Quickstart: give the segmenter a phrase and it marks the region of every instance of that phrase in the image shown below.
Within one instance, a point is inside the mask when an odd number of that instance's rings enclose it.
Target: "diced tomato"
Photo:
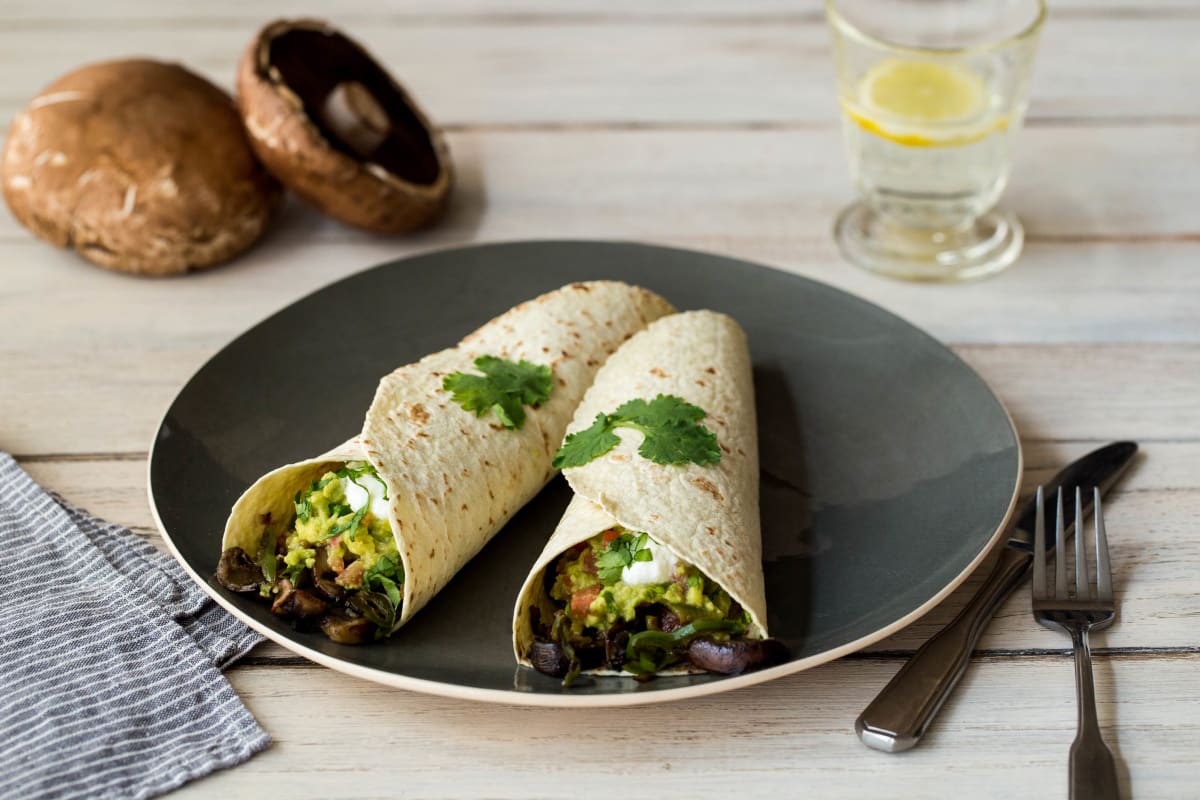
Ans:
[[[584,589],[572,595],[570,607],[571,607],[571,612],[577,616],[581,617],[586,615],[591,605],[600,593],[600,586],[594,586],[587,589]]]
[[[603,542],[605,545],[609,544],[616,539],[620,537],[620,533],[614,529],[611,529],[603,533]]]

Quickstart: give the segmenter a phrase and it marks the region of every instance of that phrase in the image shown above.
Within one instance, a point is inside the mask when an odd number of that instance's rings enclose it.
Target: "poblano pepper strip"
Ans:
[[[737,635],[745,632],[746,626],[741,620],[723,619],[704,619],[695,621],[669,632],[646,630],[631,635],[627,645],[625,670],[637,674],[651,674],[678,661],[678,651],[696,637],[706,633],[722,632]]]

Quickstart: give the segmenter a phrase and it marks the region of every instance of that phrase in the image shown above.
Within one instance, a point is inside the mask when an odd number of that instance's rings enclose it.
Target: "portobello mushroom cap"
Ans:
[[[120,60],[83,66],[51,83],[11,122],[2,161],[3,196],[17,220],[39,237],[61,247],[72,247],[86,259],[112,270],[148,275],[175,274],[220,263],[246,250],[260,237],[280,200],[280,186],[254,157],[232,98],[221,89],[176,64],[145,60]]]
[[[255,153],[275,176],[316,208],[345,223],[376,232],[397,234],[426,225],[442,213],[451,187],[453,172],[448,149],[441,135],[414,100],[363,47],[322,20],[276,20],[263,28],[245,51],[239,67],[237,85],[238,104]]]

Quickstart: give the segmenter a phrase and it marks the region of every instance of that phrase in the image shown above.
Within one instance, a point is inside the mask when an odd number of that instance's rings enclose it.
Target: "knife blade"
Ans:
[[[864,745],[886,752],[902,752],[916,745],[965,671],[978,638],[1000,604],[1028,577],[1032,563],[1033,535],[1037,512],[1035,498],[1030,497],[1011,523],[1000,557],[983,585],[953,621],[923,644],[856,720],[855,729]],[[1044,487],[1047,497],[1061,488],[1066,492],[1077,486],[1099,486],[1102,495],[1114,485],[1132,461],[1138,449],[1135,442],[1121,441],[1094,450],[1060,470]],[[1074,503],[1064,503],[1064,536],[1069,539],[1074,527]],[[1047,532],[1054,532],[1054,504],[1046,503]],[[1092,493],[1085,491],[1084,517],[1092,511]],[[1051,548],[1058,543],[1046,543]]]

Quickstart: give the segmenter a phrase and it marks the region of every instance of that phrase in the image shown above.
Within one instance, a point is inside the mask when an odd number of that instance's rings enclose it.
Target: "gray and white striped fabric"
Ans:
[[[97,519],[42,490],[5,452],[0,454],[0,798],[145,798],[158,795],[217,769],[240,763],[267,746],[269,739],[220,672],[262,639],[214,604],[174,561],[126,529]]]

